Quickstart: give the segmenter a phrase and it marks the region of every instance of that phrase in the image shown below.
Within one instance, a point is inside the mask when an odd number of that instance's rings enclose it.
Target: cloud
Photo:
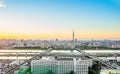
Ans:
[[[5,7],[7,6],[4,4],[0,4],[0,8]]]
[[[7,6],[3,3],[4,2],[0,0],[0,8],[5,7]]]

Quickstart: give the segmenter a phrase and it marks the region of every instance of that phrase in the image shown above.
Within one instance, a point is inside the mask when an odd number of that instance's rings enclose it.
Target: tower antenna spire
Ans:
[[[73,39],[72,40],[73,44],[72,48],[76,47],[75,46],[75,40],[74,35],[75,37],[74,28],[73,30],[73,34],[72,35]]]
[[[73,30],[73,44],[74,42],[74,28]]]

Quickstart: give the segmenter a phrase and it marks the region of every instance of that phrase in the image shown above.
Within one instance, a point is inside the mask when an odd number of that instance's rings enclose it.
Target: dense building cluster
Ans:
[[[23,47],[34,47],[47,48],[52,46],[56,48],[69,48],[73,47],[73,40],[57,40],[59,39],[53,40],[22,40],[10,39],[6,40],[8,39],[1,39],[0,42],[0,48],[8,48]],[[75,45],[79,47],[80,46],[95,47],[99,47],[114,48],[120,48],[120,40],[92,40],[94,39],[90,40],[79,40],[75,39],[74,42]]]

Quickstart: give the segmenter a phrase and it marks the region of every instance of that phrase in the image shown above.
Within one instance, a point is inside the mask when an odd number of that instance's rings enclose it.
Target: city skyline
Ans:
[[[0,39],[7,39],[11,38],[16,39],[60,39],[72,39],[72,33],[74,27],[75,37],[75,38],[80,39],[120,39],[120,29],[119,31],[120,24],[119,26],[120,20],[120,1],[118,0],[33,0],[4,0],[5,5],[4,6],[0,5]]]

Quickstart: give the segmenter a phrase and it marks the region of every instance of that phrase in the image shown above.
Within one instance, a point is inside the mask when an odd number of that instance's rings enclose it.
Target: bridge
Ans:
[[[43,52],[14,52],[16,51],[12,52],[8,52],[8,51],[5,53],[13,54],[17,53],[17,55],[20,54],[26,53],[25,56],[26,54],[26,58],[27,58],[27,55],[33,53],[37,53],[33,55],[35,56],[32,55],[31,58],[27,59],[26,59],[26,61],[9,70],[6,72],[4,73],[7,74],[14,74],[12,73],[20,68],[20,66],[21,66],[27,63],[32,62],[30,61],[41,57],[42,56],[50,56],[48,55],[55,56],[59,56],[57,55],[61,56],[59,55],[64,56],[68,56],[69,55],[70,57],[70,54],[65,52],[64,50],[64,53],[52,51],[54,50],[51,48],[49,48],[49,49]],[[116,66],[112,66],[109,62],[105,62],[99,58],[94,55],[96,53],[92,54],[94,53],[91,54],[77,48],[72,48],[74,49],[70,51],[71,50],[68,50],[72,53],[72,55],[76,56],[75,57],[79,56],[77,57],[82,56],[80,57],[84,56],[85,57],[86,56],[94,60],[98,61],[103,64],[107,66],[111,69],[117,69]],[[113,56],[119,53],[113,53],[112,52]],[[6,52],[2,52],[0,53],[4,53]],[[10,57],[9,55],[8,57]],[[18,55],[17,57],[19,57]]]
[[[25,60],[29,59],[38,54],[42,54],[40,53],[47,51],[45,50],[0,50],[0,59],[6,59],[19,60],[17,59],[21,60]],[[100,59],[105,60],[103,59],[111,60],[115,60],[120,61],[120,50],[82,50],[85,52],[90,54],[90,55],[98,57]],[[76,56],[74,57],[78,56],[78,57],[82,57],[83,55],[84,54],[80,54],[77,50],[73,50],[72,52],[69,50],[52,50],[49,54],[49,56],[54,56],[59,54],[59,56],[69,56],[73,54]],[[73,57],[75,56],[71,56]]]

